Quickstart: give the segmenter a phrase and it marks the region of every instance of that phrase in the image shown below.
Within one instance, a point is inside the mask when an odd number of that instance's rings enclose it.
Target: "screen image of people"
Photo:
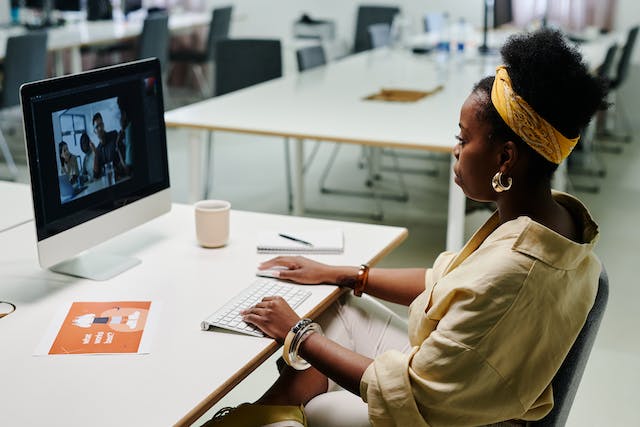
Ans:
[[[130,114],[126,97],[119,96],[52,113],[53,132],[57,154],[57,168],[61,203],[66,203],[103,189],[113,186],[131,178],[133,171],[133,145]]]

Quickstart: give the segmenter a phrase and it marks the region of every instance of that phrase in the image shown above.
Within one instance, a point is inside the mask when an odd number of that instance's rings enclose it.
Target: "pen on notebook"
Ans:
[[[313,246],[313,244],[309,242],[298,238],[293,236],[282,233],[279,233],[278,235],[283,238],[293,241],[309,246]]]

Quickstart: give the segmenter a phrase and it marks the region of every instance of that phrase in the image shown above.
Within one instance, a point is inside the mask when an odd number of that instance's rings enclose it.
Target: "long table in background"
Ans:
[[[55,54],[55,75],[64,75],[64,66],[63,53],[69,50],[71,54],[71,73],[77,73],[82,71],[81,54],[81,47],[113,44],[137,37],[141,34],[143,23],[142,18],[127,20],[113,20],[68,22],[63,26],[47,28],[48,38],[48,50]],[[181,12],[169,14],[169,28],[172,33],[178,33],[209,25],[212,15],[208,12]],[[0,29],[0,59],[5,57],[6,41],[11,36],[27,33],[25,27],[12,27],[10,28]]]
[[[266,229],[302,229],[343,228],[346,248],[340,255],[311,255],[316,260],[345,265],[374,264],[403,241],[408,233],[404,228],[235,211],[231,212],[230,242],[222,249],[203,249],[196,243],[193,206],[174,205],[171,212],[113,239],[94,249],[96,255],[106,252],[140,258],[141,264],[103,283],[61,275],[40,268],[37,262],[34,224],[30,222],[0,233],[0,300],[15,303],[16,311],[0,320],[0,376],[3,386],[0,395],[0,417],[2,425],[109,426],[121,425],[142,426],[190,425],[280,347],[273,340],[220,331],[202,331],[199,323],[254,280],[257,265],[271,256],[256,254],[257,234]],[[33,356],[34,352],[64,305],[81,301],[151,301],[160,308],[149,355],[77,355]],[[342,290],[333,285],[306,286],[313,294],[296,309],[300,315],[313,317],[338,298]]]
[[[405,148],[433,152],[450,153],[455,143],[454,135],[458,132],[459,110],[475,82],[483,76],[494,72],[498,58],[474,56],[439,62],[435,56],[415,55],[405,50],[381,49],[358,54],[300,74],[293,74],[219,97],[213,98],[167,112],[164,117],[168,127],[184,127],[198,130],[234,132],[295,138],[293,168],[294,215],[303,215],[305,209],[303,185],[303,139],[312,139],[390,148]],[[464,231],[465,197],[451,176],[449,192],[447,248],[454,250],[462,247]],[[202,160],[203,132],[193,132],[190,159],[190,200],[202,198]],[[440,86],[441,90],[416,102],[390,102],[365,100],[364,98],[385,88],[432,91]]]

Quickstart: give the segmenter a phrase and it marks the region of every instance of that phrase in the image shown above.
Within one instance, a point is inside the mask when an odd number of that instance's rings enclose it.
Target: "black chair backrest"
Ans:
[[[628,74],[630,63],[631,58],[637,37],[640,26],[635,26],[629,31],[627,39],[622,51],[620,59],[618,63],[617,72],[614,80],[612,81],[611,88],[615,89],[621,85],[625,80]]]
[[[513,21],[512,4],[512,0],[494,0],[493,19],[493,24],[494,28],[498,28],[504,24],[509,23]]]
[[[610,79],[609,75],[618,49],[617,43],[614,43],[608,47],[605,58],[599,67],[597,68],[596,73],[598,76],[608,82]]]
[[[298,49],[296,52],[297,63],[299,71],[303,71],[327,64],[326,63],[326,58],[324,48],[320,45]]]
[[[27,34],[9,37],[7,41],[4,63],[3,91],[2,92],[1,107],[5,108],[14,106],[20,104],[19,95],[19,88],[24,83],[44,79],[46,75],[47,45],[47,32],[32,32]]]
[[[383,23],[391,25],[396,14],[400,12],[400,8],[393,6],[359,6],[357,14],[356,31],[353,52],[356,53],[372,49],[369,31],[369,27],[374,24]]]
[[[541,420],[528,424],[537,427],[557,427],[564,426],[567,419],[581,379],[583,374],[607,304],[609,291],[608,277],[603,265],[599,280],[597,294],[593,305],[587,317],[586,322],[552,382],[554,401],[554,406],[551,412]]]
[[[218,41],[216,46],[215,89],[216,95],[221,95],[282,76],[282,60],[281,45],[279,40],[261,39],[227,39]]]
[[[213,9],[208,37],[207,46],[207,60],[214,60],[217,41],[228,38],[229,33],[233,6],[229,6],[227,7]]]
[[[160,62],[162,70],[165,70],[168,59],[169,29],[168,26],[168,15],[164,12],[157,12],[148,15],[144,22],[142,32],[140,36],[138,48],[138,59],[142,59],[152,57],[157,57]]]
[[[104,20],[111,20],[113,15],[112,12],[112,6],[110,0],[87,0],[87,20],[91,21]]]

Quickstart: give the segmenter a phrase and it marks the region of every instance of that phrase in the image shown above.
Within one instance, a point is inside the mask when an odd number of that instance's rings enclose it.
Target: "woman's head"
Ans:
[[[62,166],[63,165],[69,161],[70,154],[67,143],[63,141],[62,141],[58,143],[59,151],[59,155]]]
[[[596,111],[606,105],[604,85],[599,79],[590,74],[579,53],[567,44],[560,32],[552,30],[540,31],[514,36],[507,41],[501,50],[505,68],[498,82],[495,77],[484,78],[475,85],[467,102],[473,104],[475,110],[467,114],[466,121],[477,120],[485,125],[484,141],[488,144],[485,148],[494,150],[493,161],[485,165],[488,169],[484,175],[492,175],[499,171],[504,172],[503,184],[507,185],[507,179],[519,170],[518,183],[533,185],[548,183],[560,160],[573,146],[573,139],[578,137]],[[496,109],[496,103],[509,102],[502,99],[491,98],[495,82],[497,90],[508,90],[525,102],[524,112],[532,110],[551,131],[555,132],[564,150],[562,156],[551,157],[553,161],[548,160],[545,144],[550,144],[553,137],[548,137],[544,126],[532,136],[522,122],[526,114],[517,111],[509,117],[510,125],[503,118],[505,111],[504,105],[498,104],[501,112]],[[493,200],[496,196],[489,191],[483,199]],[[482,185],[491,191],[491,178]],[[457,157],[464,151],[457,147]],[[465,184],[470,186],[469,179],[464,178]],[[506,108],[511,112],[511,107],[516,105],[510,105]],[[505,79],[509,85],[505,89]]]

